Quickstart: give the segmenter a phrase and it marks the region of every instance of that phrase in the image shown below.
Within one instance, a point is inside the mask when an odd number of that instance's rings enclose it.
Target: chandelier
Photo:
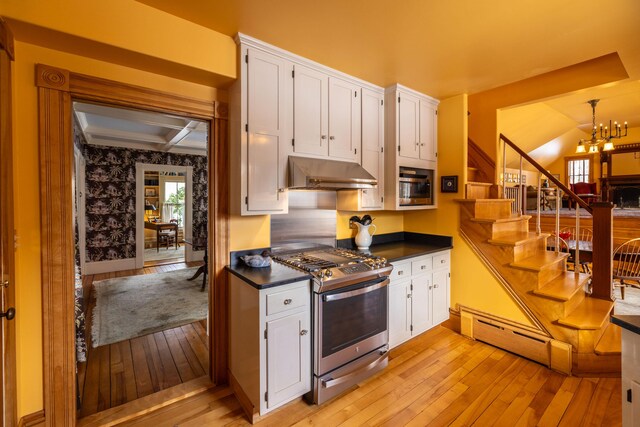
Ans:
[[[622,132],[622,126],[617,121],[612,124],[610,120],[609,126],[603,127],[602,122],[599,127],[599,136],[598,138],[595,117],[595,108],[600,99],[594,99],[587,101],[592,107],[592,114],[593,126],[591,139],[581,139],[578,143],[576,150],[576,153],[583,153],[587,152],[586,145],[588,145],[588,153],[597,153],[599,150],[598,146],[603,142],[603,151],[609,151],[614,149],[613,142],[610,140],[627,136],[627,122],[624,123],[624,135]]]

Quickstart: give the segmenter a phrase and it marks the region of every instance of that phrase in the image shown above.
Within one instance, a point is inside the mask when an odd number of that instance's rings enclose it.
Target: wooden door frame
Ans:
[[[14,217],[13,189],[12,122],[12,91],[11,64],[14,59],[14,41],[12,33],[4,21],[0,17],[0,145],[2,166],[0,164],[1,194],[0,202],[3,206],[2,213],[2,221],[6,223],[5,240],[1,242],[3,255],[3,266],[8,272],[8,289],[2,283],[0,291],[8,295],[4,307],[0,307],[0,311],[6,310],[10,307],[15,307],[15,276]],[[10,427],[17,425],[16,368],[16,358],[15,345],[16,339],[15,320],[9,321],[1,319],[4,357],[0,359],[4,373],[2,389],[0,393],[0,424]],[[4,281],[5,277],[0,278]]]
[[[80,100],[192,117],[209,122],[208,167],[209,220],[208,247],[210,256],[209,269],[209,339],[210,377],[215,384],[227,383],[227,287],[224,267],[228,262],[228,231],[229,213],[227,165],[228,153],[228,109],[225,103],[204,101],[80,74],[38,63],[35,68],[38,97],[38,109],[40,173],[41,245],[43,340],[43,389],[45,424],[49,426],[74,426],[76,422],[75,340],[74,325],[74,259],[72,178],[73,174],[72,100]]]

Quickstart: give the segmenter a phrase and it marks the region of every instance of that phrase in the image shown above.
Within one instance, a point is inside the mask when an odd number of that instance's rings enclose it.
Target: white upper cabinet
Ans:
[[[420,138],[419,130],[420,104],[419,98],[410,94],[399,91],[397,96],[398,108],[398,156],[417,159],[420,158],[419,142]]]
[[[329,78],[329,157],[348,160],[359,163],[359,158],[361,143],[361,100],[358,94],[360,91],[360,87],[356,85],[334,77]]]
[[[367,155],[363,153],[362,90],[384,93],[382,88],[239,33],[236,38],[239,48],[240,65],[239,77],[229,90],[230,124],[230,192],[232,213],[243,215],[277,214],[288,212],[288,159],[290,155],[346,161],[358,163],[367,162],[367,169],[383,183],[383,163],[376,161],[373,147]],[[383,195],[382,186],[368,193],[356,192],[358,202],[364,202],[363,209],[381,209]],[[371,146],[382,144],[380,135],[376,135],[380,119],[374,111],[372,118],[365,126],[369,136],[365,142]]]
[[[397,84],[385,89],[385,161],[384,165],[385,183],[384,198],[385,210],[407,210],[432,209],[437,207],[437,196],[434,185],[437,180],[437,108],[439,101],[426,95]],[[429,179],[429,190],[424,202],[413,204],[405,202],[406,195],[401,197],[400,179],[400,167],[416,171]]]
[[[230,89],[230,148],[231,154],[230,181],[230,195],[232,202],[232,212],[244,215],[253,215],[287,213],[288,209],[286,182],[287,149],[292,137],[292,91],[290,77],[292,69],[292,63],[281,57],[241,43],[239,53],[241,57],[239,78]]]
[[[377,188],[372,189],[362,190],[362,209],[383,209],[384,183],[384,115],[383,94],[366,89],[362,89],[362,167],[379,180]]]
[[[294,81],[294,136],[293,151],[297,154],[308,154],[358,162],[361,143],[360,128],[361,113],[360,109],[359,86],[332,76],[324,72],[315,70],[301,65],[295,65],[293,77]]]
[[[431,102],[420,100],[419,125],[420,136],[419,140],[420,144],[419,149],[419,158],[425,160],[435,162],[437,155],[437,134],[436,136],[437,111],[436,106]]]
[[[294,153],[299,154],[311,154],[321,156],[327,156],[329,152],[328,127],[328,76],[324,73],[296,64],[294,68],[294,142]]]
[[[266,211],[285,211],[287,207],[287,200],[284,190],[285,184],[281,173],[285,165],[279,163],[280,145],[284,143],[286,121],[284,117],[285,108],[284,89],[287,69],[290,65],[285,60],[253,49],[248,49],[248,112],[247,157],[248,167],[247,210],[259,212]]]

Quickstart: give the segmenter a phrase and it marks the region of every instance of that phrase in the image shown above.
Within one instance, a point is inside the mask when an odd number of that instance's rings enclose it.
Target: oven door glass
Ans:
[[[322,358],[326,358],[333,354],[362,342],[378,334],[386,334],[387,328],[388,279],[380,281],[367,283],[322,294],[321,341]]]

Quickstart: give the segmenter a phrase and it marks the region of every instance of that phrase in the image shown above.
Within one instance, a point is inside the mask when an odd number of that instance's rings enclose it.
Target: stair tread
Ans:
[[[510,266],[515,268],[533,271],[540,271],[568,257],[569,253],[556,253],[552,251],[543,251],[535,255],[509,264]]]
[[[559,318],[558,323],[575,329],[594,330],[603,327],[608,320],[614,303],[611,301],[588,297],[568,316],[560,319]]]
[[[610,355],[621,354],[621,341],[622,343],[621,334],[621,329],[617,324],[610,323],[595,348],[595,353],[599,355]]]
[[[541,238],[548,237],[551,235],[547,233],[538,234],[535,232],[508,232],[502,236],[487,240],[491,244],[497,245],[514,246],[518,246],[532,240],[537,240]]]
[[[576,274],[572,272],[565,272],[565,273],[555,278],[541,288],[533,290],[533,293],[537,295],[562,301],[568,301],[578,292],[582,289],[584,289],[585,282],[590,278],[590,274],[582,273]]]
[[[529,215],[514,215],[507,218],[473,218],[469,219],[473,222],[482,223],[504,223],[521,221],[528,220],[532,217]]]

